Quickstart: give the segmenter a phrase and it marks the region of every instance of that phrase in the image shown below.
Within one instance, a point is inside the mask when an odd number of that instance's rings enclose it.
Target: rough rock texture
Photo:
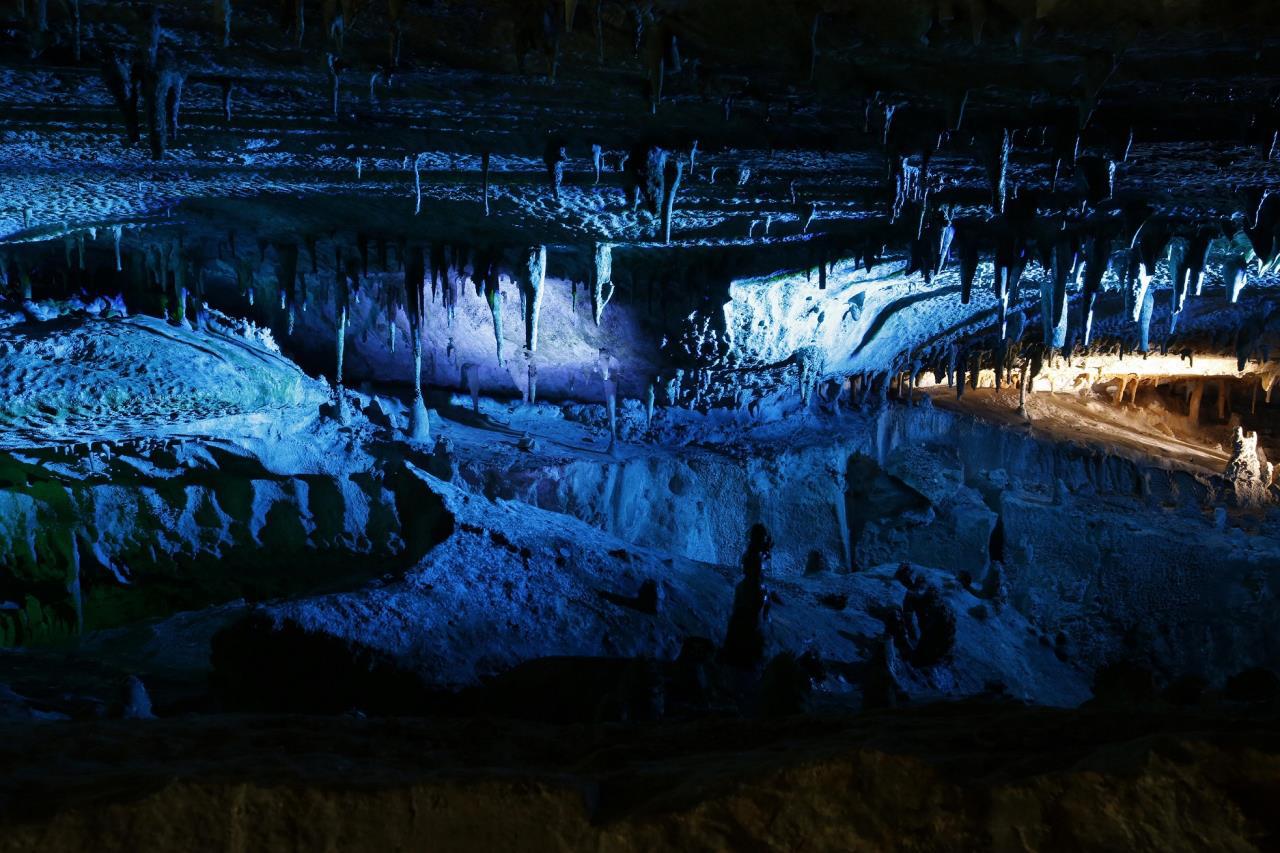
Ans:
[[[546,848],[1275,849],[1274,705],[1280,692],[1280,492],[1270,460],[1280,459],[1280,193],[1280,30],[1267,0],[971,0],[643,0],[277,0],[0,3],[0,647],[1,740],[0,847],[404,847],[457,839],[459,846]],[[1063,716],[1004,702],[1079,707]]]
[[[242,844],[290,850],[336,845],[353,851],[443,845],[446,849],[537,850],[761,849],[878,850],[971,849],[994,850],[1260,851],[1273,849],[1280,834],[1272,805],[1279,773],[1276,721],[1237,713],[1193,714],[1154,710],[1062,712],[976,704],[867,715],[861,718],[559,728],[488,721],[251,717],[173,720],[134,725],[107,723],[6,726],[3,795],[0,850],[183,848]]]
[[[1269,489],[1273,481],[1274,466],[1270,463],[1261,463],[1258,454],[1258,437],[1256,433],[1246,435],[1242,428],[1237,427],[1233,437],[1232,456],[1223,475],[1234,492],[1236,501],[1242,506],[1257,506],[1270,501]]]

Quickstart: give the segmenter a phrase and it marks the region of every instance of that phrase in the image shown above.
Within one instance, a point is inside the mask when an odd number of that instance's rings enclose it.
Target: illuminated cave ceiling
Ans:
[[[298,280],[347,273],[353,256],[401,267],[400,246],[446,246],[440,261],[460,274],[490,263],[516,283],[526,246],[548,246],[547,278],[582,283],[584,304],[591,302],[602,244],[609,247],[620,303],[673,302],[674,322],[644,323],[605,342],[655,372],[667,367],[803,365],[813,347],[828,377],[954,362],[953,343],[998,357],[1006,337],[1066,347],[1083,343],[1086,329],[1109,343],[1266,356],[1270,333],[1280,197],[1269,197],[1280,118],[1280,49],[1267,3],[950,0],[767,2],[496,2],[122,2],[7,2],[0,27],[6,58],[0,73],[0,228],[8,276],[60,281],[62,290],[111,278],[113,226],[121,226],[123,248],[165,265],[157,248],[178,244],[187,273],[234,276],[252,254],[251,286],[283,290],[280,257],[301,246]],[[84,243],[91,273],[66,269]]]

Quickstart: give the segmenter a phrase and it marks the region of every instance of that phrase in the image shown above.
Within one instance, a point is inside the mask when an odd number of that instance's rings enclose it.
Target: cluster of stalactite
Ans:
[[[1044,344],[1060,349],[1090,344],[1107,274],[1124,294],[1124,313],[1135,325],[1139,350],[1151,347],[1157,266],[1165,266],[1171,312],[1167,336],[1174,336],[1188,297],[1201,295],[1211,253],[1220,261],[1226,298],[1235,303],[1249,278],[1274,273],[1280,256],[1280,197],[1268,190],[1241,190],[1244,203],[1230,219],[1166,214],[1137,194],[1116,195],[1117,165],[1128,159],[1133,142],[1134,128],[1094,117],[1097,94],[1116,68],[1118,57],[1100,54],[1089,59],[1079,81],[1078,110],[1061,107],[1030,110],[1024,115],[966,115],[967,89],[924,106],[895,100],[880,91],[867,96],[867,132],[873,132],[872,115],[883,116],[882,140],[888,165],[887,214],[879,225],[861,226],[862,234],[814,235],[820,260],[838,254],[862,260],[869,271],[886,244],[905,246],[908,274],[919,274],[927,284],[950,263],[960,279],[960,302],[969,304],[983,261],[989,262],[1000,341],[1008,340],[1009,306],[1018,304],[1025,271],[1033,264],[1041,265],[1038,300]],[[990,187],[990,199],[975,198],[972,190],[930,170],[937,154],[944,150],[951,155],[968,155],[982,167]],[[1038,179],[1024,187],[1010,180],[1010,164],[1015,154],[1021,158],[1021,175],[1030,169]],[[1069,329],[1069,299],[1077,292],[1083,304],[1081,327]],[[1274,152],[1275,131],[1258,135],[1264,159]],[[1268,128],[1280,121],[1279,114],[1254,117]],[[988,213],[957,215],[959,208],[988,207]]]

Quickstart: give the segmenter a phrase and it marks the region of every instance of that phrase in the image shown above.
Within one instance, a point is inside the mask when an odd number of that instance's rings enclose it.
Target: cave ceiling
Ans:
[[[965,308],[898,350],[927,346],[962,332],[1006,339],[1009,312],[1022,303],[1051,317],[1026,323],[1058,347],[1112,327],[1090,307],[1107,308],[1131,346],[1146,348],[1151,315],[1178,313],[1204,289],[1247,308],[1229,315],[1226,332],[1252,322],[1253,339],[1270,327],[1272,273],[1280,232],[1280,197],[1273,197],[1280,116],[1280,45],[1269,4],[1158,0],[1125,4],[1041,0],[748,2],[497,2],[319,2],[109,3],[90,0],[24,0],[0,10],[0,164],[0,241],[9,245],[88,238],[90,254],[110,255],[113,228],[135,243],[178,232],[187,243],[306,244],[335,237],[396,247],[415,241],[462,243],[510,252],[546,244],[552,275],[587,280],[597,244],[610,244],[622,275],[675,275],[694,283],[793,273],[824,286],[838,263],[911,279],[908,288],[957,294]],[[1068,336],[1060,319],[1072,303],[1086,305]],[[1216,325],[1206,333],[1228,351],[1240,343]],[[326,252],[312,267],[339,263]]]

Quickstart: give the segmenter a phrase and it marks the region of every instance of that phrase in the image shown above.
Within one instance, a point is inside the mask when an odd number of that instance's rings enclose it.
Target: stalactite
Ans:
[[[1147,289],[1139,314],[1139,351],[1145,354],[1149,351],[1149,339],[1150,325],[1154,307],[1154,291]]]
[[[299,251],[297,243],[287,243],[276,247],[277,269],[277,279],[281,297],[281,305],[286,314],[286,335],[293,335],[297,300],[297,266]]]
[[[80,0],[69,0],[72,17],[73,35],[73,58],[77,63],[81,61],[82,55],[82,34],[81,17]]]
[[[403,35],[403,13],[406,0],[388,0],[388,17],[389,21],[388,44],[388,62],[390,68],[395,69],[400,68],[401,47]]]
[[[594,318],[597,326],[601,325],[604,310],[614,292],[614,286],[612,280],[612,245],[607,243],[598,243],[594,249],[594,260],[592,281]]]
[[[140,123],[138,111],[138,102],[141,86],[134,72],[133,62],[127,53],[118,53],[108,47],[101,67],[104,81],[124,120],[127,137],[131,143],[137,143],[140,138]]]
[[[369,237],[366,233],[360,232],[356,233],[357,250],[360,258],[361,272],[362,276],[368,277],[369,273]]]
[[[546,246],[538,246],[528,249],[525,261],[525,277],[521,287],[524,297],[526,332],[526,347],[530,353],[536,352],[543,291],[546,273]]]
[[[1101,236],[1095,236],[1090,240],[1085,268],[1083,302],[1084,329],[1083,334],[1083,344],[1088,347],[1091,340],[1097,300],[1101,291],[1102,280],[1109,263],[1110,240]]]
[[[231,0],[212,0],[215,32],[219,35],[222,47],[229,47],[231,38],[232,5]]]
[[[484,289],[486,301],[489,307],[492,317],[494,329],[497,360],[500,367],[504,364],[503,349],[503,338],[502,309],[503,295],[500,289],[498,275],[496,268],[492,268],[484,275]]]
[[[343,12],[339,8],[338,0],[324,0],[322,9],[326,31],[331,42],[339,53],[342,53],[346,23]]]
[[[604,47],[603,16],[603,0],[596,0],[594,20],[594,29],[597,45],[597,53],[598,63],[604,65]]]
[[[117,224],[111,227],[113,237],[115,261],[115,268],[117,272],[122,271],[121,255],[120,248],[120,243],[122,235],[122,226]]]
[[[594,184],[598,185],[601,179],[602,173],[602,166],[603,158],[602,147],[598,144],[592,144],[591,148],[594,178]]]
[[[809,40],[810,56],[808,80],[811,84],[815,78],[819,53],[818,42],[818,36],[821,17],[820,13],[815,13],[812,20]]]
[[[648,64],[649,97],[651,114],[656,114],[657,108],[661,102],[665,76],[665,68],[666,62],[661,39],[655,36],[651,39],[649,51]]]
[[[1190,238],[1187,252],[1188,278],[1193,294],[1197,296],[1202,295],[1205,268],[1211,240],[1207,233],[1201,232]]]
[[[331,94],[331,111],[334,119],[338,118],[340,110],[340,80],[342,64],[337,55],[333,53],[326,53],[326,66],[330,80]]]
[[[360,262],[358,257],[347,254],[344,265],[346,277],[350,284],[350,292],[351,300],[356,304],[360,303],[362,295],[362,283],[360,271]]]
[[[961,289],[961,304],[970,304],[973,283],[977,270],[979,258],[978,249],[976,242],[971,235],[967,235],[962,232],[957,232],[960,271]]]
[[[1240,295],[1247,283],[1247,265],[1243,257],[1235,256],[1228,259],[1223,266],[1223,280],[1227,287],[1228,301],[1233,304],[1237,303]]]
[[[1077,257],[1076,248],[1072,239],[1065,235],[1060,235],[1052,247],[1052,260],[1050,274],[1043,279],[1041,285],[1041,308],[1045,345],[1060,349],[1066,344],[1067,322],[1067,280],[1075,268]]]
[[[490,152],[486,150],[481,153],[482,186],[483,194],[483,203],[485,216],[490,216],[490,178],[491,156]]]
[[[170,129],[176,127],[176,118],[177,102],[171,98],[171,90],[181,85],[181,76],[164,66],[158,67],[152,66],[144,75],[147,103],[146,113],[150,148],[153,159],[160,160],[168,146]]]
[[[449,270],[446,247],[442,242],[436,242],[431,245],[430,262],[431,288],[433,299],[442,294],[442,289],[447,287],[449,280]]]
[[[921,167],[909,163],[909,158],[904,155],[899,155],[892,160],[891,182],[894,190],[894,197],[891,213],[890,221],[895,222],[900,218],[907,203],[921,201],[922,179],[922,172]]]
[[[989,166],[993,197],[992,203],[994,211],[998,214],[1004,214],[1008,194],[1007,185],[1009,160],[1012,148],[1012,134],[1007,128],[1002,131],[1000,138],[992,143],[993,149],[989,154],[990,159]]]
[[[1131,243],[1132,258],[1130,271],[1131,279],[1131,300],[1132,320],[1138,321],[1145,302],[1146,296],[1155,277],[1158,260],[1165,250],[1169,237],[1167,230],[1160,224],[1148,219],[1137,230]]]
[[[171,74],[171,81],[166,93],[166,111],[168,127],[168,133],[171,140],[177,138],[180,127],[180,112],[183,88],[186,76],[175,72]]]

